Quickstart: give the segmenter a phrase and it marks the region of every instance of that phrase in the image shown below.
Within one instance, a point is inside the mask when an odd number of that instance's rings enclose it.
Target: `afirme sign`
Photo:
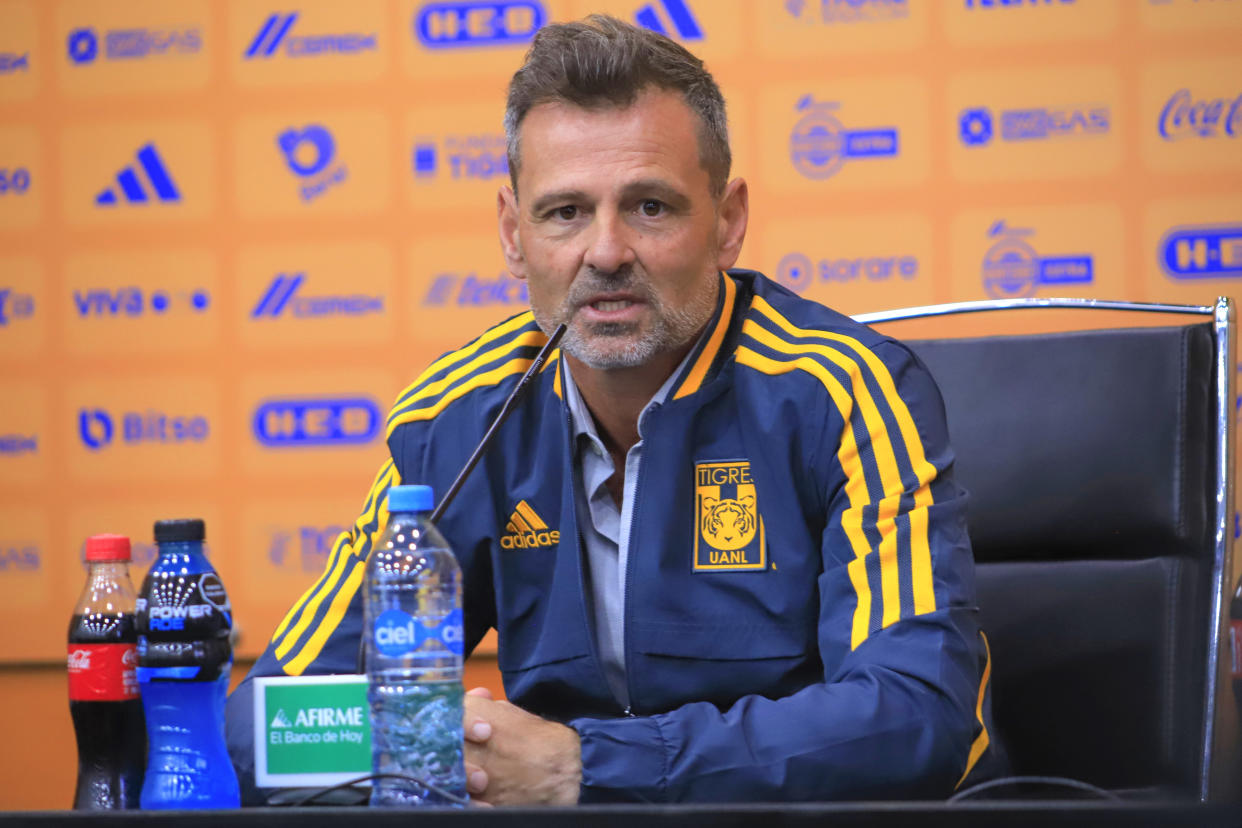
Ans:
[[[334,785],[371,772],[371,740],[366,677],[358,675],[255,678],[254,706],[255,746],[255,777],[257,787],[292,787]]]

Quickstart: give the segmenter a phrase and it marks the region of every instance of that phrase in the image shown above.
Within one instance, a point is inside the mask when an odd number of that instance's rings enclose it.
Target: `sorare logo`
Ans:
[[[685,0],[661,0],[645,5],[636,11],[634,21],[640,26],[665,36],[678,38],[682,40],[695,41],[704,39],[704,31]]]
[[[423,4],[415,14],[413,21],[413,33],[418,43],[427,49],[446,50],[526,45],[531,41],[536,31],[548,22],[549,16],[544,3],[537,0],[505,0],[501,2],[489,2],[485,0],[465,0],[453,2],[432,2]]]
[[[838,24],[869,23],[904,19],[909,17],[909,9],[908,0],[817,0],[813,3],[806,0],[785,0],[784,9],[792,17],[798,20],[811,23]]]
[[[6,75],[15,74],[19,72],[24,73],[29,72],[29,52],[14,52],[0,51],[0,75]]]
[[[256,407],[252,419],[252,429],[256,440],[265,447],[275,449],[358,445],[369,443],[379,435],[383,420],[379,406],[373,399],[359,395],[268,399]]]
[[[348,527],[341,526],[300,525],[293,527],[279,527],[271,531],[268,547],[268,560],[277,569],[294,569],[303,573],[320,572],[326,565],[329,554],[337,539]]]
[[[154,143],[147,143],[136,152],[137,165],[126,166],[115,175],[115,185],[106,187],[95,197],[95,206],[109,208],[117,207],[123,202],[130,205],[146,205],[156,201],[164,203],[178,203],[182,200],[180,192]]]
[[[992,298],[1017,298],[1034,296],[1042,287],[1091,284],[1094,279],[1094,259],[1088,254],[1039,255],[1029,240],[1035,235],[1034,229],[1010,227],[1002,220],[995,223],[988,231],[988,238],[993,240],[985,254],[982,265],[983,287]]]
[[[17,321],[28,319],[35,314],[35,301],[33,295],[10,288],[0,288],[0,330]]]
[[[198,314],[209,309],[211,302],[210,292],[203,288],[184,290],[171,290],[163,289],[145,290],[136,286],[124,286],[115,288],[105,287],[78,289],[72,294],[74,309],[80,318],[135,318],[147,315],[161,316],[183,310]]]
[[[508,176],[509,171],[505,136],[500,133],[449,134],[439,139],[433,138],[418,139],[414,146],[411,162],[416,180],[434,180],[442,177],[456,181],[479,180],[487,181]]]
[[[1174,228],[1168,232],[1160,244],[1159,257],[1162,268],[1169,277],[1176,280],[1225,279],[1242,277],[1242,224],[1187,226]]]
[[[1110,107],[1103,105],[1071,105],[1055,107],[1037,107],[1002,110],[999,115],[999,140],[1006,142],[1024,142],[1063,138],[1078,138],[1106,134],[1111,130],[1112,118]],[[962,110],[958,119],[959,138],[966,147],[983,147],[991,143],[998,133],[996,118],[989,107],[973,107]]]
[[[919,275],[920,263],[917,257],[909,255],[849,257],[824,257],[817,260],[801,252],[791,252],[781,258],[776,271],[776,281],[796,292],[802,293],[814,284],[841,285],[862,281],[878,283],[891,281],[895,278],[906,281],[912,280]]]
[[[336,152],[335,138],[327,128],[319,124],[311,124],[300,128],[289,127],[277,136],[276,143],[284,157],[286,165],[298,181],[299,196],[307,204],[322,195],[330,188],[342,184],[349,173],[344,165],[334,163]]]
[[[303,319],[342,316],[362,316],[384,312],[384,296],[357,294],[332,294],[302,295],[302,289],[309,279],[305,272],[277,273],[251,312],[251,320],[290,318]]]
[[[515,278],[506,272],[502,272],[494,278],[480,277],[475,272],[441,272],[434,276],[422,301],[424,307],[506,307],[523,308],[529,306],[529,296],[526,282]]]
[[[1237,139],[1242,133],[1242,93],[1233,98],[1223,97],[1198,97],[1190,89],[1184,88],[1173,93],[1162,108],[1157,125],[1158,132],[1163,140],[1171,142],[1184,140]]]
[[[344,33],[304,34],[294,31],[300,16],[300,11],[272,13],[264,22],[243,54],[244,60],[268,59],[281,55],[291,58],[311,58],[338,55],[353,55],[378,50],[378,33],[348,32]]]
[[[68,59],[78,66],[92,63],[102,56],[104,60],[137,60],[155,57],[198,54],[203,48],[203,30],[195,25],[184,27],[150,28],[139,27],[104,31],[102,55],[100,47],[100,38],[95,29],[91,27],[76,28],[69,33],[66,44]]]
[[[837,117],[838,102],[817,102],[809,94],[797,102],[796,111],[802,114],[792,130],[790,141],[790,158],[796,170],[806,178],[821,180],[832,178],[847,161],[880,159],[896,157],[900,150],[899,130],[894,126],[882,126],[848,130]]]
[[[202,443],[209,437],[210,429],[207,419],[200,415],[171,414],[153,409],[137,411],[111,412],[103,408],[82,407],[79,411],[78,419],[79,435],[83,444],[92,451],[100,451],[116,444],[124,445]]]

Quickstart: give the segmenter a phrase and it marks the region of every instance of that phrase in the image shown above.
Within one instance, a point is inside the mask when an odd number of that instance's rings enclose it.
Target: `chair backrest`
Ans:
[[[981,620],[992,647],[994,720],[1018,775],[1062,775],[1116,791],[1206,798],[1213,683],[1206,679],[1216,662],[1223,558],[1230,550],[1217,536],[1221,520],[1217,504],[1219,457],[1232,436],[1219,422],[1217,332],[1211,322],[1170,328],[1143,328],[971,339],[907,341],[935,376],[945,400],[959,483],[970,492],[969,525],[976,561]]]

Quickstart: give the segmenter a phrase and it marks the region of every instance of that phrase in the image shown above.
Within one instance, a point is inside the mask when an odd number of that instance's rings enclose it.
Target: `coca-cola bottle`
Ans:
[[[131,553],[129,538],[118,535],[98,535],[87,538],[85,556],[89,575],[70,622],[68,636],[69,709],[75,728],[78,752],[78,773],[73,805],[74,809],[97,810],[138,808],[144,773],[146,740],[143,709],[136,674],[135,592],[128,570]]]

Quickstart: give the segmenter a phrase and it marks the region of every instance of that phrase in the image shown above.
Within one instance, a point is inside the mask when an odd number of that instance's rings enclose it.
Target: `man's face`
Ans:
[[[563,321],[569,325],[561,347],[592,368],[606,369],[642,366],[658,355],[675,352],[692,342],[714,312],[718,270],[733,265],[742,237],[734,231],[740,191],[742,234],[745,226],[745,184],[732,182],[721,200],[711,198],[708,175],[699,162],[698,120],[679,93],[649,88],[628,108],[585,109],[559,102],[536,105],[521,123],[518,198],[505,187],[499,202],[502,243],[511,272],[528,281],[532,309],[540,327],[548,333]]]

